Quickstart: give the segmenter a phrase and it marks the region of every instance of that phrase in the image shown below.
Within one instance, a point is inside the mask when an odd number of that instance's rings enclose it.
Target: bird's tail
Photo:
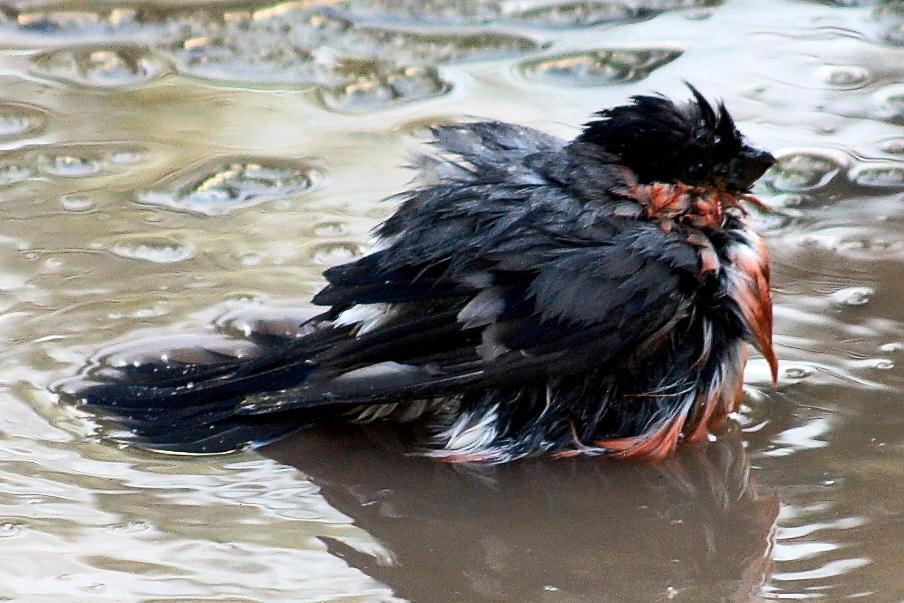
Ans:
[[[178,337],[140,345],[118,346],[102,352],[82,374],[55,384],[54,389],[62,398],[96,411],[125,431],[112,436],[118,440],[163,452],[204,454],[232,451],[248,443],[266,443],[288,434],[312,422],[327,409],[318,405],[268,413],[242,413],[243,403],[248,396],[300,387],[318,368],[311,358],[336,338],[345,336],[341,329],[317,329],[315,324],[305,336],[253,341],[237,340],[214,336],[187,339]]]

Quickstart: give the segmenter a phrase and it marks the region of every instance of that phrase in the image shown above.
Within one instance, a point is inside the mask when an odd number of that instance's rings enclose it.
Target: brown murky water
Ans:
[[[0,3],[0,330],[4,343],[0,368],[0,596],[29,600],[227,599],[232,600],[605,601],[806,599],[904,601],[904,304],[904,3],[785,0],[583,2],[444,0],[356,0],[275,4],[67,2]],[[180,459],[119,448],[99,438],[90,416],[59,404],[46,388],[108,343],[152,336],[233,336],[262,317],[297,316],[320,285],[319,270],[363,252],[368,230],[391,209],[375,200],[398,190],[409,177],[400,167],[428,124],[473,115],[509,119],[570,137],[592,111],[649,91],[684,96],[683,79],[726,101],[750,138],[782,158],[758,191],[780,211],[760,218],[775,257],[777,340],[782,363],[780,388],[772,389],[762,360],[749,365],[746,406],[716,444],[685,451],[659,466],[584,460],[535,460],[499,467],[454,467],[402,456],[391,432],[309,432],[263,452]]]

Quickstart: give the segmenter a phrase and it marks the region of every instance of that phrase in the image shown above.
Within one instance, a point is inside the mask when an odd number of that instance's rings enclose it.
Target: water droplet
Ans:
[[[779,157],[776,164],[766,174],[765,181],[777,190],[794,192],[817,189],[825,186],[837,175],[841,167],[837,161],[829,156],[805,152],[796,152]]]
[[[129,45],[112,45],[103,45],[56,49],[38,54],[32,58],[33,71],[36,75],[93,87],[114,87],[136,85],[159,77],[170,70],[168,63],[145,47]]]
[[[162,206],[210,215],[224,215],[234,210],[297,194],[310,188],[318,171],[310,164],[272,158],[260,158],[226,157],[188,167],[161,180],[158,187],[137,193],[137,203]]]
[[[674,60],[682,54],[680,50],[657,48],[647,49],[605,49],[557,55],[526,61],[519,66],[519,71],[527,78],[551,84],[578,86],[594,86],[622,82],[638,81],[648,76],[650,72]]]
[[[128,235],[116,239],[110,247],[110,251],[116,255],[129,259],[146,261],[163,264],[180,262],[193,257],[193,249],[191,245],[166,236],[142,235]]]
[[[868,304],[875,291],[872,287],[858,286],[856,287],[850,287],[839,290],[831,294],[831,298],[835,303],[848,306],[860,306]]]

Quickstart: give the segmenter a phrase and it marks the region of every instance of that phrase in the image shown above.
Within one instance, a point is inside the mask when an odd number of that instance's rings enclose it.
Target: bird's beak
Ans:
[[[745,159],[744,164],[744,179],[749,181],[751,185],[758,179],[771,167],[776,163],[775,157],[768,152],[754,149]]]

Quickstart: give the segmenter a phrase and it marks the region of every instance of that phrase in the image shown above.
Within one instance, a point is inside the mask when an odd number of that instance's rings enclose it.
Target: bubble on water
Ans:
[[[883,0],[815,0],[819,3],[841,7],[854,7],[871,6]]]
[[[850,180],[855,184],[865,187],[874,188],[897,188],[904,187],[904,163],[893,163],[892,162],[876,165],[862,165],[857,167],[852,170],[849,176]]]
[[[881,36],[881,40],[893,46],[904,46],[904,3],[888,1],[883,3],[874,10],[872,15],[875,20],[881,23],[889,23]]]
[[[893,352],[895,353],[904,351],[904,342],[900,341],[896,341],[892,342],[888,342],[879,346],[879,350],[883,352]]]
[[[801,193],[788,193],[770,196],[769,205],[774,208],[795,208],[806,207],[812,200],[811,196]]]
[[[828,65],[820,68],[819,72],[819,76],[822,81],[831,86],[846,89],[858,88],[866,84],[870,81],[870,72],[867,68],[858,66],[836,66]]]
[[[889,26],[882,35],[882,40],[893,46],[904,46],[904,23],[900,23]]]
[[[430,67],[410,66],[385,71],[380,69],[361,75],[351,83],[323,88],[318,91],[321,102],[329,109],[341,112],[358,112],[382,108],[393,105],[442,96],[451,89],[451,85],[441,78],[437,69]]]
[[[904,154],[904,138],[893,138],[882,141],[878,147],[883,151],[892,154]]]
[[[622,82],[638,81],[646,77],[654,70],[681,56],[682,52],[676,49],[654,48],[645,49],[604,49],[563,54],[525,61],[519,67],[519,71],[527,78],[550,84],[577,86],[594,86]]]
[[[26,532],[26,528],[22,525],[8,522],[0,524],[0,538],[10,538],[22,535]]]
[[[281,4],[255,11],[240,11],[218,14],[210,9],[184,24],[182,33],[158,50],[171,58],[180,73],[209,79],[246,82],[294,84],[353,85],[359,76],[369,77],[370,73],[353,73],[344,67],[345,63],[361,64],[380,60],[393,65],[432,66],[439,63],[496,59],[529,52],[540,47],[540,43],[528,37],[494,31],[474,33],[391,28],[375,25],[363,12],[345,13],[332,7],[314,6],[294,2]],[[423,94],[410,98],[424,98]]]
[[[355,29],[353,38],[349,41],[349,49],[359,51],[369,56],[380,56],[386,49],[390,49],[392,60],[422,65],[497,59],[510,57],[539,49],[543,46],[535,40],[527,37],[492,31],[483,31],[479,33],[446,33],[434,32],[428,33],[371,27]]]
[[[326,78],[327,67],[315,63],[312,49],[299,46],[284,39],[276,40],[256,38],[247,34],[239,36],[203,36],[184,40],[173,54],[179,71],[189,76],[222,81],[233,81],[254,83],[312,84],[320,82]]]
[[[896,121],[904,120],[904,85],[897,84],[886,87],[878,93],[879,117]]]
[[[842,289],[835,292],[830,296],[833,302],[840,305],[851,306],[862,306],[867,304],[875,293],[873,288],[865,286],[856,286]]]
[[[28,149],[14,153],[15,160],[8,160],[5,165],[16,166],[29,171],[30,175],[35,172],[60,178],[81,178],[92,177],[121,171],[132,164],[137,163],[146,158],[148,151],[139,147],[112,147],[100,144],[67,145],[50,145]]]
[[[764,176],[764,181],[777,190],[792,192],[811,190],[824,187],[839,173],[841,166],[837,160],[829,156],[811,152],[793,152],[779,156],[776,163]]]
[[[132,521],[124,523],[116,524],[108,526],[109,531],[116,534],[136,534],[149,531],[151,528],[150,524],[142,521]]]
[[[32,72],[40,76],[95,87],[115,87],[136,85],[158,78],[170,70],[169,64],[146,47],[134,45],[105,45],[55,49],[35,55],[32,59]]]
[[[874,369],[883,370],[890,370],[894,368],[895,364],[891,359],[883,358],[877,358],[872,361]]]
[[[132,165],[137,164],[147,159],[147,150],[139,147],[133,148],[124,148],[112,150],[105,153],[105,158],[111,163],[119,165]]]
[[[7,17],[2,19],[5,24],[14,26],[21,31],[39,33],[49,35],[58,34],[67,30],[76,30],[96,25],[99,20],[98,15],[87,11],[39,11],[5,13],[6,11],[0,12],[0,17]]]
[[[261,254],[252,252],[244,254],[239,258],[241,265],[250,267],[259,265],[263,262],[264,258]]]
[[[579,1],[543,6],[533,7],[509,13],[508,19],[521,23],[537,27],[563,28],[572,27],[584,27],[608,23],[623,23],[651,17],[655,15],[655,11],[618,2],[583,2]]]
[[[433,136],[432,129],[437,126],[446,125],[452,125],[461,122],[463,117],[447,115],[432,115],[407,121],[395,125],[390,129],[394,133],[402,133],[413,137],[420,140],[432,140]]]
[[[804,366],[793,366],[789,367],[786,367],[783,372],[785,378],[794,381],[800,381],[812,376],[816,373],[812,368]]]
[[[56,176],[67,178],[75,178],[91,176],[99,173],[102,169],[101,162],[96,158],[85,155],[63,153],[59,154],[47,154],[39,156],[37,162],[42,172]]]
[[[7,102],[2,102],[0,106],[0,140],[25,137],[37,133],[45,127],[47,118],[44,112],[36,108],[24,104]]]
[[[13,161],[4,161],[0,160],[0,186],[6,186],[18,183],[26,180],[32,177],[34,173],[34,169],[27,165]]]
[[[444,0],[347,0],[336,4],[357,21],[375,21],[397,23],[448,25],[462,25],[487,23],[498,18],[503,12],[500,2],[493,0],[458,0],[451,2]]]
[[[88,194],[75,193],[60,196],[60,203],[65,210],[72,211],[85,211],[94,208],[94,202]]]
[[[109,246],[110,251],[116,255],[129,259],[145,261],[162,264],[177,263],[191,258],[194,252],[193,247],[189,244],[168,236],[160,235],[152,235],[136,234],[117,237]]]
[[[345,262],[363,255],[364,249],[362,245],[354,243],[340,242],[328,242],[313,246],[310,254],[310,258],[313,263],[320,265],[333,265]]]
[[[512,7],[507,7],[505,18],[519,23],[536,27],[554,27],[558,28],[583,27],[611,23],[625,23],[650,18],[667,11],[683,9],[705,9],[723,4],[724,0],[649,0],[642,2],[595,2],[579,1],[537,6],[524,7],[519,3],[513,3]],[[705,10],[698,10],[685,14],[690,19],[700,19],[708,17],[711,13]]]
[[[39,9],[16,12],[10,8],[6,14],[11,17],[5,24],[4,29],[11,29],[30,36],[40,36],[53,39],[58,45],[61,40],[77,43],[84,43],[100,38],[109,39],[113,38],[120,39],[130,34],[136,38],[153,27],[153,23],[147,17],[149,12],[120,6],[114,6],[109,8],[98,7],[90,11],[55,9],[43,10]],[[0,23],[4,22],[0,12]]]
[[[336,236],[340,236],[348,233],[348,225],[345,223],[332,221],[334,222],[322,222],[314,226],[314,235],[325,237]]]
[[[844,236],[836,240],[830,247],[836,250],[844,252],[873,252],[868,255],[876,256],[898,251],[904,246],[904,242],[897,239],[882,238],[872,234],[865,234],[861,236]]]
[[[309,163],[271,158],[237,157],[224,157],[194,165],[170,175],[159,182],[157,187],[137,193],[136,200],[139,204],[162,206],[209,215],[223,215],[238,209],[297,194],[311,188],[318,170]]]

